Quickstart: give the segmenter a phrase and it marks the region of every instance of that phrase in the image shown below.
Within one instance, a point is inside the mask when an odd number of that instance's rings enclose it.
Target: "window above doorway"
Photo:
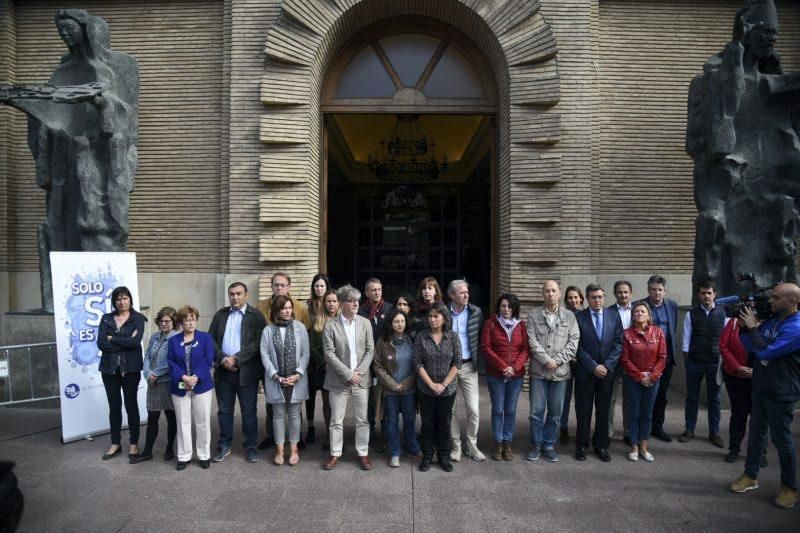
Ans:
[[[394,112],[401,108],[423,111],[451,112],[490,113],[494,112],[495,90],[491,70],[482,54],[474,45],[452,29],[433,23],[421,23],[416,19],[413,24],[401,21],[389,22],[370,28],[352,40],[341,52],[328,74],[323,94],[323,110],[343,112],[371,107],[373,111]]]

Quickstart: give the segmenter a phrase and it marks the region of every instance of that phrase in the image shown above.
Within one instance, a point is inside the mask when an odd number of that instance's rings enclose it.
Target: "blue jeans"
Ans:
[[[781,484],[793,490],[798,490],[796,475],[797,463],[797,452],[792,438],[791,427],[796,401],[779,401],[768,395],[761,393],[753,392],[749,428],[747,455],[745,463],[745,473],[753,479],[757,479],[759,471],[761,456],[766,450],[767,440],[767,428],[769,428],[770,436],[778,452],[781,473],[780,478]]]
[[[520,392],[523,382],[523,377],[507,380],[491,376],[486,377],[492,405],[491,412],[492,431],[495,442],[512,442],[516,419],[516,409]]]
[[[565,394],[560,423],[560,428],[568,428],[568,424],[570,411],[571,402],[573,394],[574,382],[574,374],[569,380],[565,381],[566,385]]]
[[[245,447],[253,447],[257,445],[257,396],[259,381],[243,386],[225,379],[220,379],[215,385],[218,407],[218,419],[220,427],[220,433],[217,445],[221,448],[230,448],[233,439],[234,413],[236,399],[237,395],[239,399],[242,421],[242,428],[245,438]]]
[[[552,381],[535,378],[531,380],[529,396],[531,409],[530,420],[530,441],[533,446],[539,445],[543,450],[552,448],[558,436],[565,396],[565,391],[568,381]]]
[[[659,388],[659,382],[657,381],[650,387],[646,387],[636,382],[629,375],[624,375],[623,380],[623,386],[628,399],[628,426],[630,439],[632,443],[637,444],[642,441],[649,440],[652,426],[653,409]]]
[[[694,432],[698,415],[698,406],[701,383],[704,377],[706,381],[709,427],[709,434],[719,434],[719,429],[721,417],[721,404],[720,393],[721,387],[716,382],[718,363],[697,363],[687,357],[685,361],[687,390],[687,395],[685,409],[685,426],[687,431]]]
[[[384,400],[384,413],[386,434],[388,438],[388,445],[391,456],[399,456],[401,452],[401,441],[399,427],[399,417],[402,413],[403,421],[403,443],[408,454],[416,455],[421,450],[416,435],[416,397],[413,390],[405,395],[385,395]]]

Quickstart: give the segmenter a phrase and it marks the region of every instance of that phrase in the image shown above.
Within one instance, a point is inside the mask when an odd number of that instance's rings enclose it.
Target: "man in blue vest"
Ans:
[[[685,431],[678,437],[678,441],[684,443],[692,441],[697,420],[700,389],[703,378],[706,382],[709,429],[709,439],[712,444],[721,448],[725,446],[719,433],[721,416],[720,383],[717,378],[721,360],[719,342],[726,320],[723,308],[715,306],[714,301],[716,297],[714,283],[709,280],[700,283],[698,287],[698,297],[700,304],[687,313],[684,321],[683,350],[686,373],[687,394],[685,408]]]

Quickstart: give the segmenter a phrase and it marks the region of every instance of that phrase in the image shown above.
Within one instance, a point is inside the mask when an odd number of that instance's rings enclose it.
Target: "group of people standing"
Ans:
[[[485,370],[491,401],[492,459],[511,461],[518,399],[527,369],[530,380],[530,447],[525,459],[559,461],[554,443],[569,444],[568,422],[573,391],[577,426],[575,460],[586,461],[590,443],[599,460],[609,463],[616,391],[622,390],[623,432],[630,461],[654,461],[649,437],[672,441],[664,428],[669,383],[676,364],[678,305],[666,296],[666,279],[654,274],[647,282],[648,297],[633,303],[631,282],[621,280],[614,284],[615,303],[607,307],[602,286],[569,287],[563,292],[555,279],[542,284],[542,306],[532,309],[523,323],[518,296],[506,292],[498,298],[491,317],[484,321],[481,309],[469,302],[469,284],[456,279],[447,286],[448,304],[436,278],[422,279],[416,297],[403,293],[392,304],[384,301],[380,279],[367,280],[363,303],[360,290],[346,284],[335,291],[324,273],[313,277],[310,298],[304,303],[290,296],[291,278],[280,271],[271,278],[272,295],[255,306],[249,305],[247,286],[237,281],[228,288],[229,305],[214,314],[208,333],[195,330],[199,311],[191,306],[161,309],[157,315],[159,331],[152,336],[144,354],[140,350],[145,317],[134,310],[130,292],[122,286],[112,293],[114,312],[102,317],[98,345],[103,352],[100,366],[109,401],[112,445],[103,458],[109,459],[120,453],[121,404],[125,403],[130,425],[130,462],[151,460],[161,410],[168,421],[166,460],[172,459],[177,435],[177,469],[183,470],[192,458],[191,425],[195,426],[197,455],[201,468],[222,461],[231,453],[235,399],[239,398],[247,461],[258,461],[258,449],[275,448],[274,463],[296,465],[306,442],[316,441],[315,417],[317,392],[321,392],[326,432],[322,447],[330,453],[322,468],[335,469],[343,453],[343,423],[348,403],[355,417],[355,447],[362,470],[372,469],[368,447],[389,451],[389,466],[398,467],[403,452],[419,461],[419,470],[427,471],[435,458],[445,472],[465,455],[481,462],[486,458],[478,447],[479,370]],[[685,315],[682,344],[687,381],[684,431],[677,439],[684,443],[694,438],[701,381],[705,379],[708,396],[709,442],[723,448],[720,432],[720,386],[724,379],[732,405],[728,462],[738,458],[750,410],[755,358],[761,358],[758,349],[746,349],[739,337],[740,320],[729,320],[715,302],[713,282],[699,284],[699,305]],[[784,486],[796,496],[795,457],[789,430],[777,436],[773,427],[773,439],[780,452]],[[141,370],[147,382],[148,425],[145,448],[139,452],[136,395]],[[257,397],[260,381],[267,401],[267,437],[257,446]],[[216,390],[220,433],[214,457],[210,449],[211,389]],[[766,427],[762,428],[755,468],[748,447],[747,477],[766,464]],[[461,394],[466,412],[465,434],[454,417],[456,396]],[[306,404],[307,432],[302,438],[302,403]],[[416,429],[417,408],[422,419],[419,442]],[[789,395],[798,393],[799,383],[789,384]]]

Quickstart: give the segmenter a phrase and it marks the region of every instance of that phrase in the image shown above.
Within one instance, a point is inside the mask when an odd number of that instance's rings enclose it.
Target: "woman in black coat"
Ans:
[[[103,315],[98,330],[97,346],[102,352],[99,366],[109,405],[109,419],[111,435],[111,446],[103,456],[104,461],[120,454],[121,448],[122,403],[123,398],[128,419],[129,433],[129,458],[133,458],[139,453],[138,444],[140,421],[137,393],[143,366],[142,342],[146,319],[144,315],[133,309],[132,295],[127,287],[121,286],[113,290],[111,297],[113,312]]]

